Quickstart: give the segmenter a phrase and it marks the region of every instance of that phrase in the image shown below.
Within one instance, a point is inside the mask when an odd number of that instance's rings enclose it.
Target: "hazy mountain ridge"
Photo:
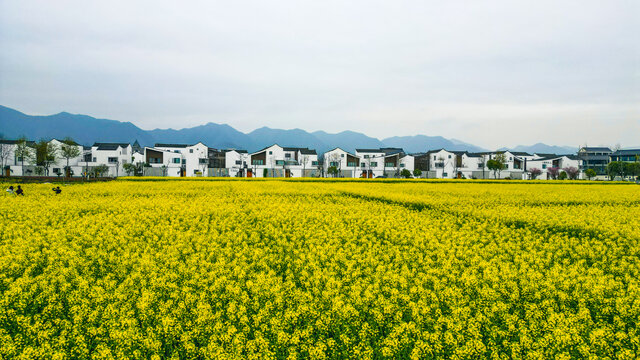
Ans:
[[[447,139],[441,136],[430,136],[422,135],[390,137],[382,140],[349,130],[334,134],[323,131],[308,132],[301,129],[286,130],[263,127],[245,134],[226,124],[209,123],[189,128],[144,130],[129,122],[96,118],[86,115],[71,114],[66,112],[45,116],[32,116],[0,105],[0,134],[8,139],[15,139],[21,136],[36,140],[43,139],[70,137],[82,144],[90,145],[96,142],[133,142],[137,140],[142,146],[152,146],[156,143],[194,143],[201,142],[211,147],[225,149],[229,148],[244,149],[252,152],[276,143],[282,146],[308,147],[315,150],[320,154],[337,147],[352,152],[357,148],[401,147],[408,153],[425,152],[429,150],[445,149],[475,152],[488,150],[456,139]],[[554,153],[575,153],[576,148],[557,146],[551,146],[539,143],[531,146],[518,146],[510,150],[518,151]]]

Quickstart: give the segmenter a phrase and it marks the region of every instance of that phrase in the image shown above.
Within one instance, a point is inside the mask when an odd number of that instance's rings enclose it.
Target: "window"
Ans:
[[[272,151],[268,151],[270,152],[267,154],[272,155]]]
[[[436,160],[436,156],[434,154],[433,158],[434,162]]]
[[[182,159],[182,164],[185,165],[186,165],[186,159]]]
[[[235,163],[236,165],[240,165],[243,163],[239,160],[236,160]]]
[[[189,152],[192,153],[193,153],[193,149],[189,149]]]
[[[312,161],[312,166],[317,166],[318,165],[318,161]]]
[[[339,162],[337,162],[333,161],[335,162],[330,162],[330,166],[337,167],[339,167]]]
[[[367,159],[369,158],[369,155],[364,155],[364,158]]]
[[[285,161],[283,160],[276,160],[276,165],[284,165],[285,163]]]
[[[97,162],[97,158],[95,157],[93,157],[92,162]]]
[[[403,168],[405,167],[405,164],[400,164],[400,167]]]
[[[547,165],[548,164],[542,164],[542,169],[546,169]]]
[[[291,154],[289,153],[285,153],[285,158],[291,158]]]
[[[253,161],[252,159],[252,165],[262,165],[264,164],[263,160],[258,160],[254,159]]]
[[[394,165],[393,163],[387,162],[385,163],[385,167],[393,167]]]
[[[54,174],[58,174],[61,173],[60,168],[53,168],[53,172]]]
[[[361,168],[362,166],[364,168],[366,165],[363,161],[361,164]]]
[[[447,177],[449,175],[445,172],[443,172],[443,177]]]
[[[200,158],[199,160],[199,164],[206,164],[208,163],[208,159],[204,158]]]
[[[371,162],[370,165],[370,167],[377,167],[377,162]]]
[[[344,158],[344,154],[341,154],[341,157]]]
[[[116,157],[109,157],[108,160],[109,163],[116,163],[118,162],[118,158]]]
[[[348,162],[347,166],[352,167],[356,167],[357,165],[357,163],[355,162]]]
[[[451,155],[448,155],[448,158],[451,159]]]
[[[180,164],[181,163],[181,159],[179,158],[173,158],[172,161],[172,163],[176,164]]]
[[[174,150],[174,153],[179,153],[179,150]]]

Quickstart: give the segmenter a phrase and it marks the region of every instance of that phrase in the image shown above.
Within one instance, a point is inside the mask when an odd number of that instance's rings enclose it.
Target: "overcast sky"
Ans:
[[[335,132],[353,130],[377,137],[423,134],[454,138],[489,148],[541,142],[556,145],[640,145],[640,2],[636,0],[524,1],[374,1],[370,0],[190,1],[18,1],[0,0],[0,104],[31,114],[50,114],[65,111],[131,122],[144,129],[189,127],[209,122],[226,123],[244,132],[264,126]]]

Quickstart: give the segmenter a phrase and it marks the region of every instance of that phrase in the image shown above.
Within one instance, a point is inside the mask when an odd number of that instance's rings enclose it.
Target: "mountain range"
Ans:
[[[429,150],[442,149],[476,152],[487,151],[487,149],[455,139],[449,139],[439,136],[416,135],[412,136],[398,136],[381,139],[374,138],[358,132],[348,131],[332,134],[322,131],[308,132],[301,129],[291,129],[287,130],[264,127],[245,133],[241,132],[226,124],[209,123],[189,128],[144,130],[129,122],[95,118],[87,115],[71,114],[67,112],[44,116],[34,116],[0,105],[0,135],[9,140],[24,136],[32,140],[70,137],[80,144],[90,145],[96,142],[133,142],[137,140],[142,146],[152,146],[156,143],[186,143],[190,144],[201,142],[211,147],[223,149],[245,149],[252,152],[276,143],[283,146],[315,148],[319,155],[336,147],[353,152],[357,148],[399,147],[410,153],[424,152]],[[519,151],[549,153],[575,153],[577,148],[562,146],[552,146],[539,143],[531,146],[518,146],[510,150]]]

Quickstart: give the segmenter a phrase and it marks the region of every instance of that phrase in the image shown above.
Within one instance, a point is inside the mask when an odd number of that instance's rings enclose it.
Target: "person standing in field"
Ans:
[[[19,184],[15,193],[15,194],[19,196],[24,196],[24,194],[23,190]]]
[[[55,193],[56,195],[61,193],[61,190],[59,186],[55,187],[57,188],[52,188],[52,189]]]
[[[10,194],[11,195],[15,195],[15,194],[13,186],[8,186],[10,187],[6,189],[6,192]]]

